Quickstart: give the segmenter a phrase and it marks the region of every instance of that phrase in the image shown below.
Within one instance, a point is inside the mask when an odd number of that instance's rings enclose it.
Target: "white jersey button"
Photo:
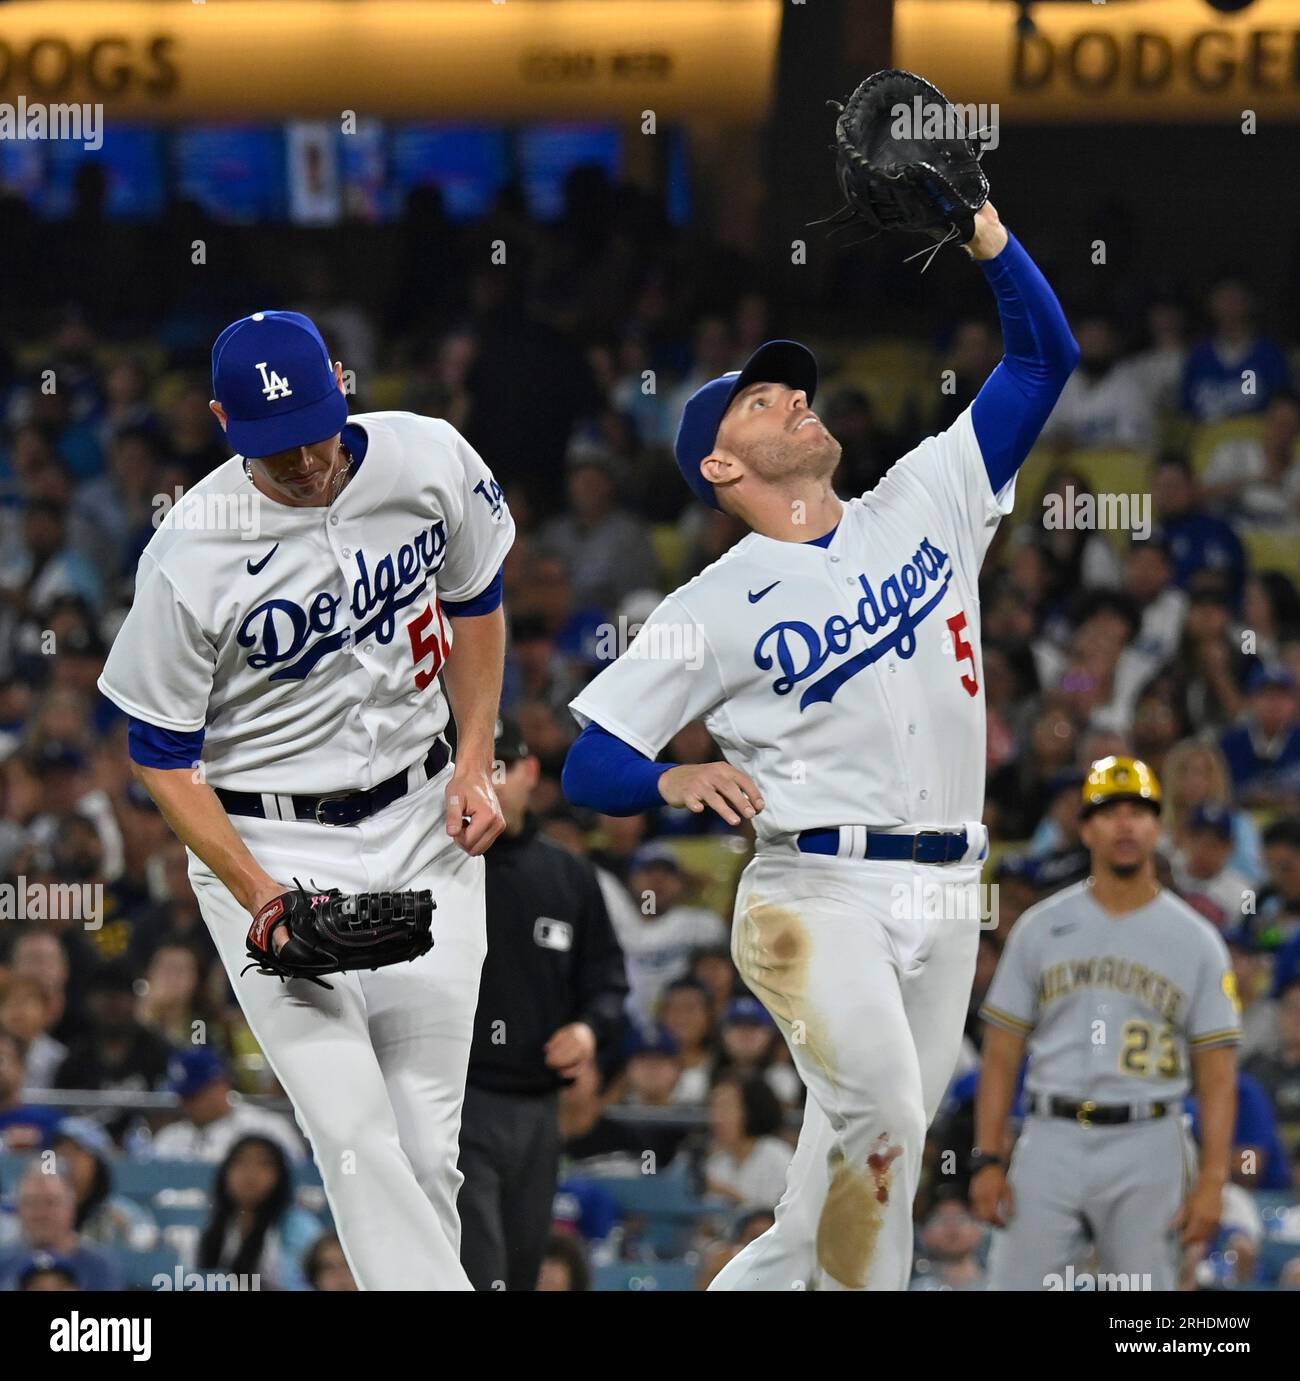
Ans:
[[[928,800],[928,796],[929,794],[927,790],[922,790],[919,794],[919,798],[924,801],[924,800]]]
[[[348,548],[342,548],[341,551],[341,556],[345,559],[351,558],[351,550]]]
[[[331,525],[337,525],[339,521],[338,515],[331,515],[330,520]]]

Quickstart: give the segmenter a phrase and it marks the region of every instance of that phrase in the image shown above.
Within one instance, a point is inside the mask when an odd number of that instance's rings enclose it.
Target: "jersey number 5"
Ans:
[[[410,622],[408,629],[413,655],[413,661],[417,667],[428,657],[432,656],[432,665],[427,669],[416,671],[415,682],[418,690],[424,690],[434,681],[450,652],[450,645],[440,605],[436,598],[432,605],[426,605],[425,609]],[[425,631],[435,619],[435,610],[438,626],[436,631],[429,633]]]
[[[970,674],[962,673],[961,682],[964,688],[971,697],[977,696],[979,685],[975,674],[976,666],[974,647],[963,635],[967,627],[967,617],[963,611],[947,619],[946,623],[953,636],[954,653],[957,661],[970,661],[971,670]]]

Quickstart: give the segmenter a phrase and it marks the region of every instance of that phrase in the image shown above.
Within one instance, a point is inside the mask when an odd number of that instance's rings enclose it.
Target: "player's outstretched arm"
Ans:
[[[980,390],[971,408],[972,422],[994,494],[1000,491],[1025,461],[1078,362],[1080,352],[1057,297],[1020,242],[1003,227],[995,208],[987,202],[975,218],[976,232],[965,248],[980,264],[996,299],[1003,333],[1004,357]]]
[[[446,692],[457,730],[456,766],[446,794],[447,832],[469,855],[482,855],[505,828],[505,821],[492,784],[495,732],[502,686],[505,643],[504,610],[499,606],[488,614],[450,616],[454,634],[452,655],[448,657],[443,674]]]
[[[132,761],[132,772],[149,793],[173,832],[213,871],[244,909],[254,916],[268,901],[288,890],[288,885],[271,877],[258,862],[234,828],[211,787],[196,778],[192,768],[168,769],[151,767]]]

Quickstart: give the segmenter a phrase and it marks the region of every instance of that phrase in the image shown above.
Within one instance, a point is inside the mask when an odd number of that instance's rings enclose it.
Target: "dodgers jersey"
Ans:
[[[1025,1087],[1032,1092],[1106,1104],[1181,1099],[1190,1088],[1189,1050],[1239,1043],[1241,1030],[1234,975],[1224,941],[1214,927],[1177,896],[1163,889],[1149,904],[1124,916],[1113,916],[1099,904],[1084,881],[1029,908],[1014,925],[981,1010],[983,1019],[1026,1036],[1030,1060]]]
[[[928,439],[894,464],[873,490],[848,502],[828,546],[782,541],[752,533],[657,607],[630,646],[570,703],[583,727],[593,720],[652,759],[683,725],[702,718],[727,761],[756,780],[766,805],[753,822],[760,845],[804,829],[856,824],[874,827],[956,828],[981,819],[984,804],[986,720],[979,636],[978,572],[998,523],[1014,507],[1014,477],[994,495],[967,408],[949,430]]]
[[[514,525],[501,490],[485,463],[449,423],[395,410],[350,417],[367,436],[367,449],[351,480],[329,507],[290,507],[259,493],[236,455],[187,492],[162,523],[140,558],[133,604],[117,636],[98,683],[102,692],[130,715],[167,730],[205,733],[203,760],[209,784],[231,789],[302,794],[369,788],[419,760],[450,717],[437,675],[451,651],[453,633],[440,601],[467,602],[490,586],[513,540]]]

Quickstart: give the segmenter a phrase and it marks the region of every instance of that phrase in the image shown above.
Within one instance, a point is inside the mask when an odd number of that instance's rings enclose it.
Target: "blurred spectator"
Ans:
[[[1276,999],[1278,1040],[1276,1050],[1252,1054],[1243,1064],[1243,1070],[1257,1080],[1269,1096],[1277,1115],[1278,1128],[1289,1158],[1294,1161],[1300,1153],[1300,975],[1286,982]]]
[[[142,992],[137,1007],[137,1015],[142,1023],[159,1034],[171,1045],[184,1048],[209,1028],[209,1014],[200,1006],[200,963],[192,948],[183,943],[165,943],[154,950],[145,972]]]
[[[1183,374],[1180,402],[1182,410],[1199,424],[1264,409],[1276,392],[1287,386],[1289,374],[1285,356],[1277,344],[1259,334],[1255,322],[1255,306],[1252,293],[1240,280],[1225,278],[1213,286],[1206,303],[1212,334],[1190,352]]]
[[[955,422],[960,414],[968,407],[1001,358],[1001,344],[998,331],[984,318],[970,318],[956,324],[948,351],[943,360],[943,368],[952,372],[952,390],[943,392],[934,425],[936,430],[944,430]],[[830,426],[833,435],[842,439],[839,430]]]
[[[591,1275],[586,1253],[579,1239],[570,1234],[553,1234],[549,1240],[536,1287],[538,1291],[589,1291],[591,1287]]]
[[[12,977],[0,998],[0,1029],[17,1039],[21,1046],[25,1068],[25,1085],[28,1089],[39,1090],[52,1087],[56,1073],[67,1053],[67,1048],[48,1034],[56,1015],[55,1004],[43,986],[32,977]]]
[[[877,421],[871,402],[867,394],[855,387],[837,390],[819,410],[826,427],[842,446],[840,465],[832,479],[836,492],[849,496],[859,496],[871,490],[902,453],[896,438]]]
[[[1269,996],[1271,981],[1271,970],[1266,951],[1245,923],[1226,932],[1224,936],[1232,963],[1240,1005],[1243,1034],[1238,1055],[1243,1064],[1256,1054],[1272,1055],[1276,1052],[1279,1043],[1277,1001]]]
[[[1249,1190],[1290,1190],[1292,1186],[1291,1168],[1278,1129],[1276,1113],[1265,1089],[1252,1075],[1241,1069],[1237,1079],[1237,1109],[1230,1168],[1231,1180]],[[1200,1141],[1199,1102],[1195,1096],[1190,1096],[1187,1101],[1192,1117],[1192,1128],[1195,1139]]]
[[[727,1241],[712,1248],[704,1254],[696,1284],[696,1290],[705,1291],[723,1268],[748,1245],[774,1226],[775,1218],[771,1209],[759,1208],[742,1213],[736,1220]]]
[[[1074,326],[1081,353],[1079,365],[1069,380],[1041,433],[1040,442],[1078,448],[1127,448],[1148,451],[1156,442],[1156,417],[1151,394],[1145,391],[1132,371],[1120,366],[1121,342],[1115,322],[1104,314],[1093,312],[1083,315]]]
[[[574,598],[579,605],[595,605],[611,614],[630,591],[658,584],[659,575],[647,525],[620,505],[611,461],[597,452],[578,450],[568,462],[566,480],[568,512],[547,522],[538,533],[539,546],[548,551],[562,554],[569,564]]]
[[[1241,723],[1225,732],[1220,742],[1237,794],[1245,806],[1300,808],[1300,708],[1295,681],[1288,669],[1260,664],[1253,670],[1247,683],[1248,695],[1247,708]]]
[[[1262,436],[1224,439],[1214,450],[1201,476],[1201,493],[1207,507],[1243,522],[1265,527],[1300,523],[1300,465],[1296,446],[1300,436],[1300,395],[1288,390],[1276,392],[1265,410]]]
[[[152,1091],[161,1089],[167,1077],[168,1064],[173,1052],[165,1039],[144,1026],[135,1015],[136,998],[132,973],[120,962],[104,965],[91,976],[87,993],[87,1005],[91,1023],[89,1032],[72,1043],[56,1077],[56,1088],[101,1091]],[[125,1112],[111,1123],[114,1136],[120,1138],[130,1118]]]
[[[708,992],[715,1021],[720,1022],[732,1000],[740,990],[739,976],[731,957],[729,944],[718,944],[697,949],[690,958],[689,976],[699,982]]]
[[[1259,928],[1276,939],[1291,940],[1300,929],[1300,817],[1287,817],[1275,820],[1265,830],[1262,837],[1267,873],[1265,884],[1259,900]],[[1284,953],[1277,958],[1277,980],[1279,984],[1289,976],[1285,968],[1289,956]]]
[[[1077,592],[1119,588],[1124,567],[1110,537],[1097,527],[1074,521],[1082,505],[1096,498],[1092,488],[1081,474],[1067,468],[1056,470],[1043,493],[1044,513],[1057,511],[1045,506],[1053,502],[1068,520],[1058,525],[1048,526],[1046,522],[1032,530],[1032,539],[1050,555],[1066,587]]]
[[[803,1085],[793,1065],[788,1061],[786,1047],[774,1020],[760,1001],[750,994],[733,998],[723,1016],[720,1033],[722,1052],[719,1068],[728,1075],[744,1079],[759,1078],[766,1082],[781,1105],[795,1108],[803,1099]]]
[[[690,881],[676,854],[666,845],[651,844],[639,849],[632,859],[627,882],[634,906],[609,909],[615,932],[624,953],[630,989],[629,1014],[644,1026],[652,1026],[656,1009],[668,984],[687,974],[693,948],[728,943],[728,926],[715,912],[685,902]]]
[[[1196,575],[1203,571],[1215,572],[1224,580],[1228,596],[1236,603],[1240,598],[1245,577],[1246,559],[1241,541],[1228,522],[1203,508],[1198,497],[1195,479],[1188,461],[1181,454],[1171,453],[1162,457],[1152,479],[1152,494],[1155,516],[1174,563],[1174,581],[1180,588],[1187,589]]]
[[[1183,718],[1203,728],[1222,727],[1232,723],[1245,706],[1244,685],[1255,660],[1243,653],[1232,612],[1232,601],[1220,577],[1204,573],[1194,577],[1188,592],[1189,603],[1179,648],[1166,670],[1169,679],[1176,687]]]
[[[1136,640],[1126,651],[1144,659],[1151,672],[1155,672],[1171,659],[1178,649],[1188,608],[1188,596],[1175,582],[1175,566],[1171,551],[1162,535],[1154,534],[1150,539],[1132,547],[1125,566],[1125,591],[1136,603],[1140,622]]]
[[[318,1236],[307,1251],[302,1264],[302,1273],[309,1288],[321,1292],[350,1292],[358,1289],[337,1234],[331,1230]]]
[[[1054,704],[1048,704],[1041,709],[1030,727],[1027,750],[991,776],[986,787],[986,821],[999,839],[1027,841],[1046,812],[1053,798],[1052,781],[1057,773],[1072,766],[1077,742],[1077,726],[1066,712]]]
[[[919,1259],[909,1289],[915,1291],[982,1290],[987,1288],[987,1277],[977,1254],[986,1234],[983,1226],[974,1218],[965,1202],[950,1191],[940,1192],[919,1233]]]
[[[510,641],[506,669],[506,682],[503,688],[502,709],[517,715],[524,702],[539,703],[567,715],[567,703],[578,694],[583,682],[570,658],[559,651],[555,638],[542,617],[534,614],[516,614],[510,622]]]
[[[1120,369],[1132,376],[1143,395],[1151,399],[1159,416],[1163,418],[1173,414],[1178,406],[1182,378],[1189,352],[1186,337],[1186,311],[1182,302],[1174,297],[1164,297],[1152,302],[1147,310],[1145,319],[1148,344],[1120,365]]]
[[[36,1252],[18,1265],[14,1273],[15,1289],[21,1291],[78,1291],[82,1289],[77,1269],[73,1263],[47,1252]]]
[[[672,1108],[671,1094],[681,1070],[676,1042],[662,1030],[646,1036],[633,1031],[629,1034],[628,1059],[622,1075],[602,1094],[599,1073],[593,1060],[579,1069],[571,1085],[560,1093],[560,1119],[566,1154],[574,1161],[611,1157],[623,1173],[656,1173],[671,1164],[687,1134],[686,1126],[663,1121],[637,1123],[622,1116],[604,1116],[605,1107],[626,1094],[625,1108]]]
[[[1254,893],[1248,880],[1231,866],[1232,842],[1232,813],[1224,807],[1206,804],[1193,808],[1180,834],[1178,851],[1170,861],[1174,888],[1188,901],[1201,897],[1209,906],[1197,908],[1208,914],[1220,930],[1233,928],[1241,922],[1244,908],[1254,901]]]
[[[25,1071],[21,1045],[18,1039],[7,1031],[0,1031],[0,1147],[12,1151],[25,1151],[46,1147],[62,1115],[58,1109],[29,1103],[24,1100]]]
[[[35,1252],[49,1253],[66,1265],[81,1289],[115,1291],[123,1288],[121,1276],[111,1254],[85,1241],[75,1228],[76,1198],[69,1176],[58,1170],[48,1170],[34,1161],[19,1183],[17,1194],[17,1215],[21,1230],[20,1242],[0,1255],[0,1290],[14,1290],[17,1286],[19,1274],[30,1267],[29,1257]]]
[[[1211,804],[1226,807],[1233,813],[1233,853],[1230,864],[1255,884],[1261,880],[1264,870],[1263,852],[1258,828],[1248,812],[1234,809],[1230,777],[1225,757],[1216,745],[1200,739],[1186,739],[1169,751],[1162,777],[1166,847],[1176,841],[1192,810],[1197,806]]]
[[[1288,577],[1280,571],[1258,572],[1247,582],[1243,604],[1243,626],[1252,636],[1251,650],[1263,662],[1275,662],[1283,656],[1283,644],[1300,636],[1300,595]]]
[[[18,611],[40,618],[56,599],[66,595],[78,596],[94,608],[99,608],[103,595],[100,575],[86,558],[70,544],[68,534],[68,509],[57,500],[35,499],[26,505],[19,542],[9,547],[0,567],[0,591]]]
[[[278,1290],[305,1290],[310,1287],[299,1266],[307,1250],[320,1234],[320,1222],[310,1213],[294,1204],[291,1166],[280,1141],[255,1134],[243,1134],[228,1147],[215,1174],[212,1213],[200,1236],[194,1264],[198,1271],[232,1275],[257,1282],[251,1288]]]
[[[83,1029],[85,1024],[79,1013],[75,1014],[68,1009],[68,991],[70,968],[67,954],[59,938],[49,931],[28,929],[14,940],[11,955],[11,972],[14,979],[30,978],[41,987],[51,1010],[49,1030],[63,1043]]]
[[[665,988],[659,1011],[659,1018],[664,1028],[677,1043],[682,1071],[672,1092],[673,1103],[702,1104],[708,1100],[710,1084],[717,1051],[709,993],[702,983],[692,978],[686,977],[674,981]]]
[[[710,1139],[705,1171],[707,1191],[747,1207],[774,1208],[785,1191],[786,1179],[793,1153],[790,1144],[777,1135],[782,1125],[781,1105],[764,1079],[725,1074],[715,1085],[710,1098]]]
[[[192,379],[184,382],[174,395],[167,418],[169,448],[182,474],[184,487],[190,487],[227,460],[232,453],[224,440],[224,434],[208,406],[210,390],[206,380]],[[163,489],[174,502],[178,497],[169,489]]]
[[[97,1123],[86,1117],[66,1117],[59,1123],[52,1139],[52,1148],[65,1166],[76,1197],[75,1227],[84,1240],[106,1249],[150,1250],[158,1243],[158,1227],[149,1211],[133,1199],[113,1193],[113,1173],[114,1147],[106,1131]]]
[[[289,1121],[279,1114],[246,1103],[233,1094],[228,1069],[219,1055],[209,1047],[197,1046],[174,1056],[168,1070],[168,1090],[178,1097],[183,1118],[162,1128],[153,1138],[151,1152],[156,1158],[220,1162],[227,1158],[233,1145],[243,1137],[256,1136],[274,1143],[295,1163],[303,1158],[303,1146]]]

